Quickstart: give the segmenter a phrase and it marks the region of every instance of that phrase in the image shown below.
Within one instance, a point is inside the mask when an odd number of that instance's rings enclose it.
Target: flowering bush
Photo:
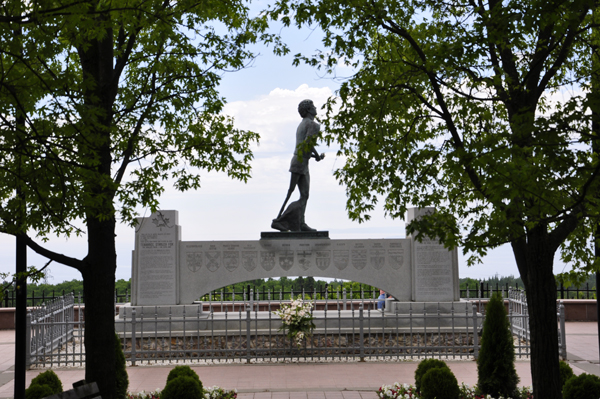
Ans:
[[[217,386],[209,387],[204,389],[204,399],[237,399],[237,390],[235,389],[231,391],[227,391]]]
[[[277,315],[281,318],[283,324],[280,330],[284,331],[288,337],[300,347],[304,338],[310,338],[312,335],[312,331],[315,327],[313,321],[313,317],[311,312],[312,308],[312,304],[309,302],[305,302],[300,298],[292,301],[290,305],[283,304],[280,309],[274,312]]]
[[[152,392],[146,393],[147,392],[143,391],[140,393],[135,394],[131,393],[128,393],[128,399],[160,399],[160,389],[157,388],[155,391],[150,391]]]
[[[377,392],[379,399],[414,399],[418,398],[415,387],[408,384],[400,384],[396,382],[392,386],[385,385],[381,386]]]
[[[379,399],[420,399],[420,397],[414,386],[407,384],[400,384],[396,382],[392,385],[382,385],[377,392]],[[519,397],[515,398],[494,398],[489,395],[480,395],[476,394],[476,387],[472,388],[462,382],[460,389],[459,399],[533,399],[533,395],[530,387],[524,387],[519,390]]]
[[[212,386],[214,387],[204,388],[204,399],[237,399],[237,390],[227,391],[217,386]],[[155,389],[157,390],[147,393],[143,391],[140,393],[136,394],[128,393],[128,399],[160,399],[161,395],[161,389]]]

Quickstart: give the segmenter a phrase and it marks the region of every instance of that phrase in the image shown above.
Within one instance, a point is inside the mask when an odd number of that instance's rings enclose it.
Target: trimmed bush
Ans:
[[[120,399],[127,399],[128,397],[127,391],[129,382],[127,373],[126,368],[126,363],[124,354],[122,348],[121,342],[119,338],[118,334],[115,333],[115,349],[116,355],[115,359],[116,387],[116,397]]]
[[[177,366],[170,371],[167,378],[167,386],[170,381],[178,377],[185,376],[194,378],[199,384],[201,389],[203,389],[202,384],[198,376],[189,366],[185,365]]]
[[[458,399],[460,393],[460,389],[457,381],[452,371],[448,368],[441,368],[433,368],[427,371],[423,376],[421,382],[421,399]]]
[[[32,379],[30,386],[39,385],[44,385],[48,386],[52,390],[52,394],[57,394],[63,392],[63,387],[61,382],[58,376],[51,369],[39,374],[39,375]]]
[[[169,381],[160,395],[161,399],[203,399],[203,391],[201,385],[198,380],[190,376],[179,376]]]
[[[564,388],[565,383],[571,378],[575,375],[574,374],[572,368],[564,361],[560,361],[559,365],[560,379],[560,383],[561,389]]]
[[[563,388],[563,399],[598,399],[600,396],[600,378],[594,375],[584,373],[582,374],[571,378],[567,380]]]
[[[39,385],[41,384],[34,384],[32,383],[29,388],[25,389],[25,399],[41,399],[55,394],[50,386],[45,384]]]
[[[481,347],[477,361],[478,380],[477,386],[480,393],[494,397],[518,397],[518,387],[519,379],[514,365],[515,357],[513,339],[503,300],[499,293],[495,293],[487,304],[486,313],[481,340]]]
[[[437,359],[426,359],[421,361],[418,366],[415,372],[415,387],[418,392],[422,391],[421,390],[422,382],[422,378],[426,373],[428,371],[434,368],[444,368],[449,369],[445,362]]]

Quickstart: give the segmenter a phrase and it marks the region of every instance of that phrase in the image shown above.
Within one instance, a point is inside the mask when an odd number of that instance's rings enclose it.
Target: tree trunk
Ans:
[[[86,258],[83,276],[85,299],[85,320],[86,382],[96,382],[99,387],[102,397],[109,399],[115,398],[116,387],[115,364],[115,357],[114,300],[115,278],[116,265],[115,230],[115,219],[104,221],[88,220],[88,244],[89,252]]]
[[[529,313],[529,322],[531,341],[531,369],[534,394],[536,398],[553,399],[562,399],[559,372],[558,332],[556,310],[556,283],[553,272],[553,264],[555,249],[551,244],[545,227],[527,232],[527,243],[513,244],[513,248],[518,267],[525,286]]]
[[[92,175],[84,177],[84,190],[89,197],[85,205],[86,221],[88,237],[88,251],[82,273],[83,277],[85,298],[85,339],[86,361],[86,382],[97,382],[103,398],[113,399],[116,395],[115,359],[114,298],[116,264],[114,198],[116,188],[112,186],[111,169],[112,163],[111,144],[112,108],[114,104],[118,82],[114,75],[113,66],[113,32],[109,25],[110,17],[109,13],[101,13],[94,16],[94,21],[106,27],[105,35],[94,38],[78,48],[85,86],[84,92],[84,102],[86,109],[81,115],[83,125],[88,128],[82,132],[80,148],[84,161],[88,161]]]

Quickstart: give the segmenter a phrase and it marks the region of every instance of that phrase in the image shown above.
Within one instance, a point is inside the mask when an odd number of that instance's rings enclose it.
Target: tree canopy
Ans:
[[[280,0],[271,11],[288,24],[323,28],[325,49],[317,54],[297,55],[297,62],[305,62],[334,75],[340,63],[357,71],[343,82],[336,96],[327,101],[324,139],[339,143],[346,164],[335,172],[339,181],[346,186],[348,214],[358,221],[366,220],[380,197],[385,198],[384,208],[391,217],[403,217],[409,206],[436,206],[437,212],[409,225],[407,231],[438,238],[449,247],[462,246],[473,264],[489,249],[510,242],[529,297],[532,336],[532,371],[535,395],[546,398],[560,398],[560,389],[552,380],[558,380],[558,358],[556,332],[553,257],[560,247],[563,258],[586,271],[594,270],[593,232],[598,221],[598,192],[600,164],[594,146],[598,136],[592,128],[591,111],[597,108],[598,98],[591,90],[592,64],[592,10],[595,3],[589,0],[527,1],[476,0],[439,2],[424,0],[352,1],[341,7],[333,0]]]
[[[103,397],[111,398],[115,396],[114,353],[105,349],[114,347],[114,321],[113,298],[116,266],[115,227],[118,220],[130,223],[141,209],[157,210],[166,179],[171,179],[179,191],[200,188],[200,170],[217,170],[243,182],[250,176],[251,144],[258,140],[258,133],[236,129],[232,119],[222,114],[224,102],[217,89],[223,73],[243,68],[253,55],[246,46],[258,42],[273,44],[276,52],[287,52],[276,36],[266,33],[267,16],[250,17],[246,2],[235,0],[199,2],[192,0],[109,0],[21,1],[7,0],[0,9],[0,194],[0,232],[17,235],[32,249],[54,261],[73,267],[81,272],[86,296],[86,380],[98,382]],[[39,241],[51,234],[65,235],[86,233],[88,240],[86,256],[80,259],[48,250]]]
[[[249,177],[251,154],[248,146],[259,138],[256,133],[236,129],[231,118],[221,114],[224,103],[216,89],[224,71],[240,69],[254,56],[244,46],[257,40],[272,41],[272,37],[264,33],[266,22],[263,18],[251,19],[243,2],[236,1],[199,3],[194,1],[172,2],[142,0],[121,2],[77,2],[54,8],[51,2],[34,2],[28,9],[16,1],[7,3],[3,28],[2,105],[3,150],[7,156],[2,158],[2,178],[14,190],[2,190],[1,231],[14,234],[17,201],[14,189],[20,182],[27,208],[25,225],[43,237],[46,233],[71,234],[77,231],[72,222],[84,219],[90,210],[104,217],[112,217],[112,197],[121,220],[131,223],[139,207],[156,209],[165,179],[173,179],[178,189],[185,190],[200,187],[199,169],[224,171],[234,178],[245,180]],[[101,195],[90,195],[85,182],[97,183],[110,201],[104,202]],[[25,120],[24,129],[17,129],[14,118],[18,109],[24,110]],[[96,154],[103,145],[111,158],[107,160]],[[23,35],[13,36],[14,30],[22,26]],[[15,173],[20,159],[21,179]],[[22,147],[16,144],[19,133]]]

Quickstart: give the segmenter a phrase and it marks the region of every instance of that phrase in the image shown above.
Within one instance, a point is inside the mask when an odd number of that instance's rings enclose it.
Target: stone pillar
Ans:
[[[450,251],[440,244],[438,240],[425,237],[420,242],[411,236],[412,248],[412,274],[413,278],[412,289],[412,300],[416,302],[438,302],[459,301],[458,257],[456,249]],[[435,213],[435,207],[413,208],[408,209],[406,222],[409,223],[423,215]]]
[[[178,274],[180,230],[178,223],[178,211],[159,211],[146,218],[138,218],[135,237],[135,248],[133,256],[132,279],[132,305],[179,305],[179,278]]]

